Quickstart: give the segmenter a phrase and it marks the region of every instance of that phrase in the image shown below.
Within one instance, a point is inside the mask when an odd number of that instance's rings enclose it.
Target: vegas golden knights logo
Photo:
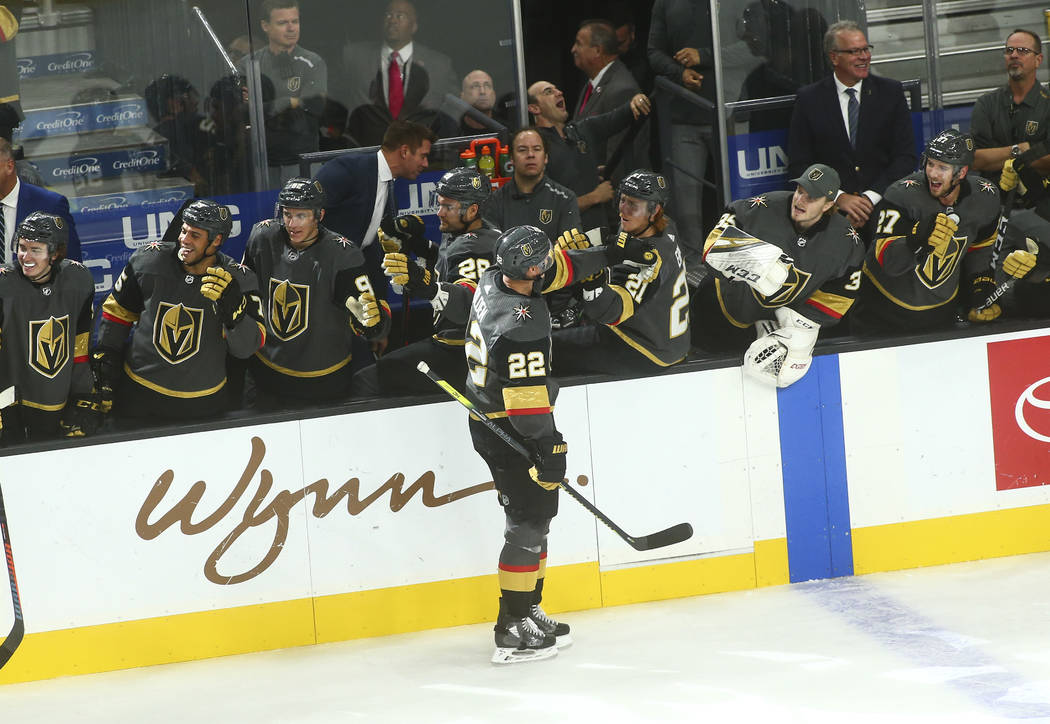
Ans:
[[[810,280],[812,274],[795,268],[793,264],[789,268],[787,278],[780,288],[770,296],[764,296],[755,290],[751,290],[755,298],[761,306],[771,309],[791,304],[797,299]]]
[[[306,330],[309,324],[309,300],[310,286],[302,284],[294,284],[287,280],[278,280],[271,278],[269,282],[269,320],[274,336],[285,341],[292,339]]]
[[[154,346],[162,358],[173,364],[177,364],[190,358],[199,351],[202,325],[204,314],[203,309],[186,307],[181,303],[175,305],[163,302],[158,305],[153,334]]]
[[[46,320],[29,321],[29,360],[30,366],[45,377],[54,378],[66,364],[69,358],[69,314],[59,318],[51,317]]]
[[[300,89],[301,85],[301,76],[293,76],[288,79],[287,84],[287,89],[291,92],[296,92]]]
[[[961,258],[960,250],[965,236],[962,241],[957,237],[953,237],[949,243],[943,255],[939,256],[935,253],[930,253],[922,267],[916,269],[916,273],[921,282],[928,288],[933,289],[948,281],[952,276]]]
[[[1031,136],[1035,135],[1038,131],[1039,127],[1039,122],[1037,121],[1030,120],[1026,122],[1025,131],[1026,135]]]
[[[548,224],[552,221],[553,215],[553,210],[549,209],[541,209],[539,216],[540,221],[544,224]]]

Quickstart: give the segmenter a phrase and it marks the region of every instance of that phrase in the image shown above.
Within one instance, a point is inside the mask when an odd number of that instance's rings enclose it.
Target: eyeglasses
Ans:
[[[1007,56],[1011,55],[1015,52],[1023,57],[1028,55],[1037,53],[1037,51],[1027,47],[1022,47],[1006,46],[1004,49],[1004,55]]]
[[[866,54],[871,54],[874,48],[874,45],[867,45],[858,48],[844,49],[834,49],[832,52],[850,55],[856,57]]]
[[[405,12],[386,12],[384,15],[384,19],[389,20],[405,21],[409,18],[409,14]]]
[[[446,212],[447,213],[454,213],[460,211],[460,202],[457,201],[453,203],[439,203],[437,206],[438,209]]]

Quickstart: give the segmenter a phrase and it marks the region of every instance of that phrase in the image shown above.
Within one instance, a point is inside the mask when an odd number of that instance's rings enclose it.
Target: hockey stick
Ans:
[[[24,635],[24,622],[14,565],[7,517],[2,493],[0,489],[0,533],[2,537],[10,585],[14,615],[14,622],[11,630],[0,646],[0,669],[11,659],[22,640]],[[14,387],[9,387],[0,394],[0,408],[6,407],[14,402]]]
[[[1015,196],[1020,182],[1006,194],[1004,201],[993,247],[991,266],[994,274],[1002,252],[1007,224],[1012,210]],[[994,304],[1016,284],[1017,278],[1011,276],[997,285],[981,305],[976,308],[977,313],[983,311]]]
[[[636,550],[644,551],[671,545],[687,540],[692,536],[693,530],[689,523],[681,523],[646,536],[632,536],[621,528],[565,480],[560,487],[586,509]],[[477,409],[472,402],[434,372],[425,361],[420,361],[416,368],[463,406],[477,419],[515,451],[532,462],[537,462],[524,446]]]

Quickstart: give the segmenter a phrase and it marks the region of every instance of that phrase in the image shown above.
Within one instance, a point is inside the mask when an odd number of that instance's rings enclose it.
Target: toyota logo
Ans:
[[[1015,407],[1015,419],[1019,428],[1029,437],[1042,442],[1050,442],[1050,436],[1036,431],[1028,422],[1025,415],[1026,404],[1039,410],[1050,410],[1050,400],[1037,398],[1034,392],[1041,386],[1050,382],[1050,377],[1046,377],[1035,382],[1026,388],[1017,400]]]

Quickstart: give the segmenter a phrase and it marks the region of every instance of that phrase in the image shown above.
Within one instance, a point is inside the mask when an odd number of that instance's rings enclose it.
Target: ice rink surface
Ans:
[[[572,626],[575,644],[549,660],[504,666],[488,663],[493,647],[491,625],[472,626],[0,687],[0,723],[85,724],[406,722],[752,722],[946,722],[1050,721],[1050,553],[1024,556],[558,615]]]

